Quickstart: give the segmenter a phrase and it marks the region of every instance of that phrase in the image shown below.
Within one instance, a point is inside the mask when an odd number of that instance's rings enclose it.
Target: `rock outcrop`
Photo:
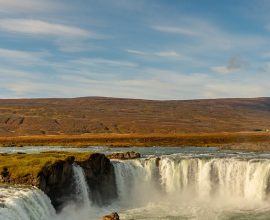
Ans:
[[[8,183],[10,180],[10,175],[9,171],[7,167],[4,167],[0,174],[0,182],[4,182]]]
[[[38,184],[37,186],[48,195],[51,200],[53,205],[56,209],[57,210],[61,209],[62,205],[66,202],[71,200],[75,197],[71,195],[75,194],[75,187],[73,177],[73,172],[72,165],[74,162],[75,157],[69,157],[65,160],[60,160],[56,162],[52,165],[44,167],[40,173],[38,175],[38,180],[39,178]]]
[[[65,159],[57,160],[50,164],[46,164],[36,173],[31,173],[19,176],[13,175],[11,171],[6,167],[2,167],[0,171],[0,183],[29,185],[38,187],[46,194],[47,194],[56,210],[59,212],[66,202],[76,201],[76,183],[73,168],[73,164],[76,163],[83,168],[87,183],[91,192],[89,194],[91,201],[97,205],[101,205],[110,204],[111,201],[117,197],[117,190],[115,178],[114,168],[109,159],[103,154],[96,153],[90,155],[88,158],[82,161],[75,161],[75,157],[70,156]]]
[[[117,159],[122,160],[133,159],[140,158],[141,157],[140,153],[139,153],[132,151],[131,152],[117,153],[110,154],[108,157],[111,159]]]
[[[109,215],[104,216],[102,219],[103,220],[120,220],[120,218],[118,214],[119,213],[114,212]]]
[[[106,156],[102,154],[97,153],[91,155],[88,160],[79,163],[79,165],[83,168],[85,175],[86,180],[91,191],[90,197],[92,202],[96,203],[98,205],[103,205],[108,204],[114,199],[117,197],[117,188],[115,178],[114,168],[110,161]]]
[[[88,159],[84,161],[76,162],[78,164],[83,168],[86,180],[88,185],[91,190],[90,197],[91,201],[97,205],[101,205],[108,204],[117,197],[117,191],[115,179],[114,168],[109,159],[102,154],[96,153],[91,155],[90,155]],[[54,164],[48,167],[46,167],[40,172],[39,177],[39,188],[45,192],[50,198],[54,206],[57,210],[61,209],[62,205],[68,201],[72,201],[75,197],[76,189],[72,165],[75,161],[74,162],[74,157],[69,157],[63,161],[58,161]]]

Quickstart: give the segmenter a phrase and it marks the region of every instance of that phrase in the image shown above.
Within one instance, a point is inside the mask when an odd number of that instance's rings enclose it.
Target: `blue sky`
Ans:
[[[270,96],[270,4],[268,0],[86,0],[0,0],[0,98],[16,98],[101,96],[152,99],[189,99],[239,97],[253,97]]]

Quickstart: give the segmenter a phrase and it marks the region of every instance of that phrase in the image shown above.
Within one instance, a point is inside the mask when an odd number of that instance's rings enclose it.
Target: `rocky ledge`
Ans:
[[[118,214],[119,213],[114,212],[109,215],[104,216],[102,219],[103,220],[120,220],[120,218]]]
[[[140,153],[139,153],[132,151],[131,152],[127,152],[121,153],[123,152],[118,153],[114,153],[107,156],[111,159],[116,159],[123,160],[134,159],[139,158],[141,157]]]
[[[141,155],[138,153],[131,151],[132,152],[118,153],[105,156],[105,155],[97,153],[92,154],[88,153],[55,152],[51,152],[36,154],[0,154],[0,183],[9,184],[15,184],[35,186],[47,194],[56,210],[61,210],[65,203],[73,201],[78,202],[76,199],[76,181],[72,165],[77,164],[83,169],[86,181],[91,191],[89,196],[92,202],[100,206],[110,204],[117,196],[117,189],[114,168],[110,160],[111,159],[122,159],[122,160],[139,158]]]

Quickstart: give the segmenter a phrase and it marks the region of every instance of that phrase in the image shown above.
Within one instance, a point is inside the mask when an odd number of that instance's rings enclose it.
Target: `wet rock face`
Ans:
[[[114,168],[110,161],[106,156],[102,154],[97,153],[91,155],[88,160],[84,161],[78,164],[83,168],[85,175],[85,177],[91,192],[90,194],[90,198],[92,202],[98,205],[103,205],[110,204],[117,196],[117,190],[115,178]]]
[[[56,209],[56,210],[60,210],[62,206],[63,206],[65,202],[72,200],[72,196],[75,192],[75,187],[73,177],[73,172],[72,165],[74,161],[74,157],[69,157],[65,160],[62,160],[58,161],[52,165],[44,168],[38,175],[39,182],[38,187],[48,195],[51,200],[53,205]]]
[[[109,158],[112,159],[117,159],[121,160],[134,159],[139,158],[141,157],[140,153],[139,153],[132,151],[130,152],[120,153],[116,153],[109,155]]]
[[[103,220],[120,220],[118,213],[114,212],[115,213],[112,213],[109,215],[104,216],[102,219]]]
[[[117,190],[114,171],[114,168],[109,159],[105,157],[105,155],[96,153],[91,155],[86,161],[76,163],[83,168],[86,180],[90,190],[90,198],[92,202],[98,205],[103,205],[108,204],[117,197]],[[73,170],[72,165],[74,162],[74,157],[70,157],[63,161],[58,161],[54,164],[48,167],[44,168],[42,172],[39,175],[39,188],[45,192],[50,198],[54,207],[58,210],[61,210],[62,207],[66,202],[75,200],[76,188]]]

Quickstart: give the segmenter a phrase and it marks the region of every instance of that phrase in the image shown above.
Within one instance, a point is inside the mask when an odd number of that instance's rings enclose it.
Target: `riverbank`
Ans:
[[[94,134],[72,135],[50,135],[16,136],[4,136],[0,137],[0,146],[4,147],[11,146],[73,146],[77,147],[90,146],[99,146],[122,147],[136,146],[139,147],[164,146],[197,146],[210,147],[214,146],[223,149],[236,149],[258,151],[270,151],[270,132],[223,132],[221,133],[202,133],[180,134],[145,134],[147,135],[139,134]]]

